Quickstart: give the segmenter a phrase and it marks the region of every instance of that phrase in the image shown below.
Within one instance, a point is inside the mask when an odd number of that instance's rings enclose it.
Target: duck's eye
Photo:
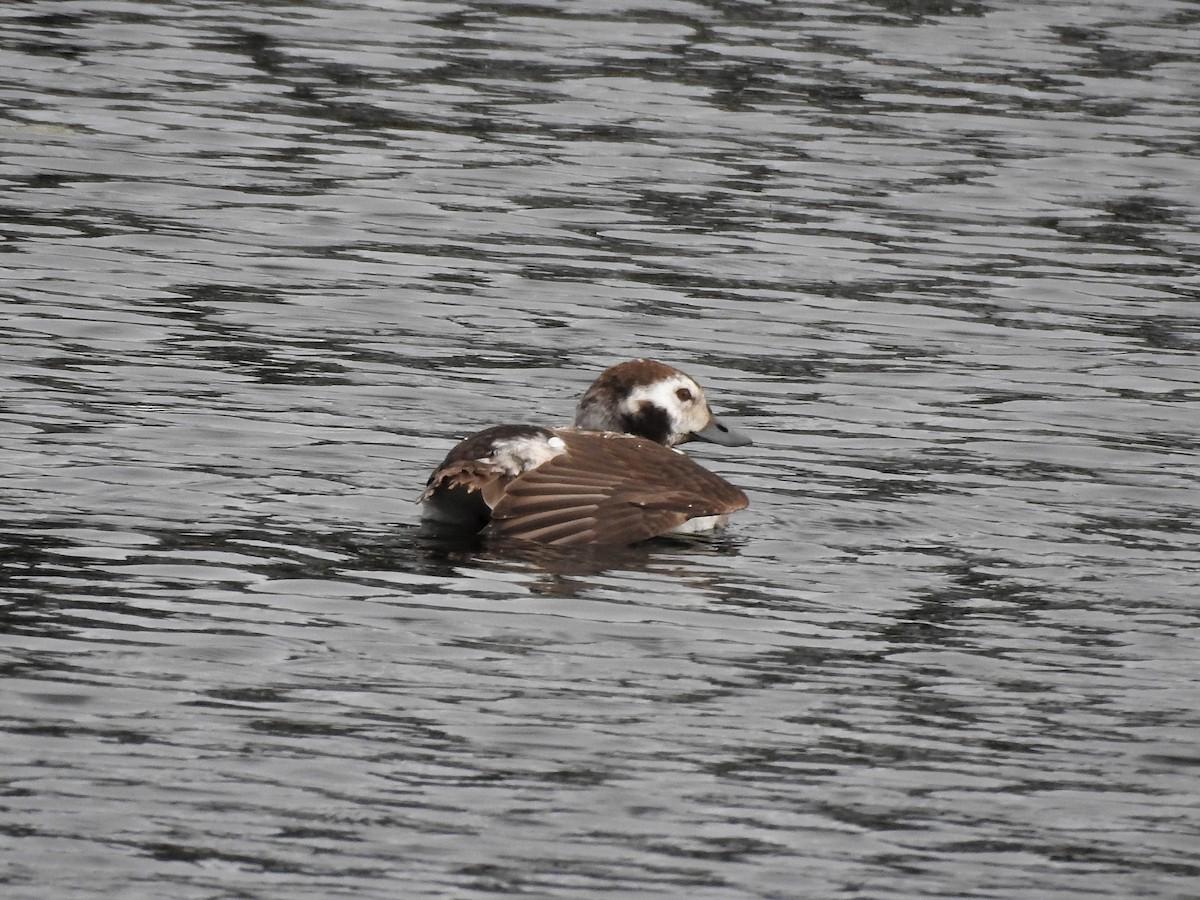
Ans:
[[[693,400],[693,394],[688,388],[680,388],[676,390],[676,395],[679,400],[683,402],[689,402]]]

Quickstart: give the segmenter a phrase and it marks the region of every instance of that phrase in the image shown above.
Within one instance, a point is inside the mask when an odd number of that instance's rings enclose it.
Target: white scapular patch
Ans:
[[[510,438],[496,441],[492,446],[492,455],[480,461],[495,467],[507,475],[516,476],[539,467],[554,458],[566,452],[566,446],[562,439],[556,436],[545,437],[540,435],[526,437]]]

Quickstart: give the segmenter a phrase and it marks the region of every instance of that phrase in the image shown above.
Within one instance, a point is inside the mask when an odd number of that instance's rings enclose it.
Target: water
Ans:
[[[1197,502],[1200,13],[1194,3],[413,3],[33,2],[0,11],[0,264],[3,280],[0,428],[3,699],[0,703],[0,883],[6,897],[667,896],[724,897],[1192,897],[1200,893],[1200,643]],[[748,490],[752,504],[717,541],[577,556],[442,547],[419,535],[413,497],[455,438],[498,421],[561,422],[599,368],[644,354],[694,373],[754,448],[699,448],[696,458]]]

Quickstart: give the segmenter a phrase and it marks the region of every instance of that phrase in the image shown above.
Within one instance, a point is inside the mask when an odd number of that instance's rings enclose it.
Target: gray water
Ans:
[[[1200,5],[1166,0],[1103,2],[415,2],[375,0],[275,3],[32,0],[0,11],[0,612],[0,890],[6,898],[787,897],[1197,897],[1200,889],[1200,540],[1196,526],[1200,373]],[[437,545],[418,531],[415,495],[455,439],[495,422],[561,423],[599,368],[644,354],[690,371],[755,447],[698,447],[693,456],[746,489],[752,503],[716,541],[572,556]]]

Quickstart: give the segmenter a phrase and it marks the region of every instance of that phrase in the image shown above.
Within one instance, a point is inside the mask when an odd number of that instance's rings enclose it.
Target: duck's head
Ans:
[[[620,432],[642,437],[670,447],[694,438],[730,446],[743,446],[751,443],[750,439],[723,424],[712,414],[702,389],[695,380],[671,366],[650,359],[639,359],[617,364],[604,371],[588,389],[578,404],[575,422],[576,427],[587,430]]]

